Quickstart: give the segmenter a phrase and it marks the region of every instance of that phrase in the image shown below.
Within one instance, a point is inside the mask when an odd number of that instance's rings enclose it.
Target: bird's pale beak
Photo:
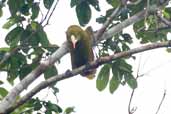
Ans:
[[[76,44],[77,40],[74,35],[71,35],[71,41],[74,49],[76,46]]]

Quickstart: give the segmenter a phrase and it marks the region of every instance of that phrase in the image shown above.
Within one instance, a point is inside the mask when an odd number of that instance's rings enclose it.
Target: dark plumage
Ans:
[[[74,69],[86,64],[87,64],[92,61],[94,60],[94,56],[93,51],[91,45],[91,37],[89,33],[90,32],[85,31],[80,27],[76,25],[71,25],[68,29],[66,33],[68,42],[69,42],[69,45],[71,57],[72,69]],[[89,70],[84,72],[85,73],[81,73],[81,75],[90,78],[88,79],[92,79],[94,76],[96,70],[94,68],[93,70]]]

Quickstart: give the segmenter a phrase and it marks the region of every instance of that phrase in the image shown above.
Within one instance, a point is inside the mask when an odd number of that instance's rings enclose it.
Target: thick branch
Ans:
[[[98,34],[93,35],[95,36],[95,39],[97,45],[100,41],[111,38],[112,37],[114,37],[112,36],[118,33],[124,29],[125,28],[143,19],[144,19],[144,18],[146,15],[146,10],[144,10],[136,14],[128,19],[117,25],[113,27],[106,32],[104,33],[102,37],[98,37]]]
[[[166,41],[168,42],[156,43],[150,44],[136,48],[132,49],[128,51],[117,53],[109,56],[101,57],[95,61],[91,62],[89,66],[85,65],[71,71],[67,71],[64,73],[60,75],[58,75],[48,79],[48,80],[43,81],[34,88],[24,96],[16,103],[15,104],[14,106],[9,109],[7,113],[9,113],[16,109],[18,107],[23,104],[33,96],[41,90],[47,87],[51,84],[55,82],[60,81],[65,79],[70,78],[86,70],[88,70],[92,68],[96,68],[103,64],[104,64],[116,59],[129,56],[134,54],[149,50],[158,48],[167,47],[171,47],[171,41]]]

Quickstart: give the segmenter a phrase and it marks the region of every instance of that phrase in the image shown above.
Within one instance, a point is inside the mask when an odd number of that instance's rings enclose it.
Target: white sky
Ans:
[[[137,67],[139,63],[139,59],[141,56],[141,61],[140,74],[145,73],[146,75],[138,80],[138,87],[135,92],[133,100],[133,106],[137,107],[135,114],[155,114],[155,113],[163,95],[164,89],[168,92],[166,93],[166,97],[160,110],[159,114],[171,114],[171,108],[168,106],[171,106],[171,85],[170,80],[171,82],[170,74],[171,58],[171,54],[165,52],[163,49],[156,50],[147,52],[137,55],[137,61],[130,61],[134,66],[135,74],[136,76]],[[127,109],[130,96],[132,90],[127,86],[120,86],[118,90],[114,94],[110,94],[108,88],[104,91],[100,92],[96,89],[96,85],[95,80],[90,81],[80,76],[77,76],[70,79],[65,80],[58,83],[57,86],[60,90],[58,94],[58,100],[59,105],[64,107],[73,106],[75,107],[75,114],[114,114],[112,113],[128,114]],[[65,32],[68,26],[74,24],[78,24],[75,14],[75,10],[70,8],[69,1],[60,1],[50,21],[50,25],[49,25],[44,29],[47,33],[51,43],[61,45],[65,40]],[[89,25],[93,26],[96,31],[100,26],[95,22],[95,18],[99,16],[100,14],[104,14],[105,9],[109,6],[105,5],[105,0],[101,0],[100,5],[103,13],[99,13],[93,12],[93,17]],[[67,68],[70,69],[70,60],[69,53],[61,59],[61,63],[58,67],[59,73],[65,72]],[[44,99],[48,93],[48,99],[56,103],[55,97],[47,90],[43,90],[36,96],[40,96]],[[5,45],[3,41],[5,36],[6,30],[0,28],[1,40],[1,47]],[[4,18],[0,18],[0,27],[4,24],[6,18],[2,17]],[[35,82],[30,88],[32,88],[36,84],[43,78],[39,78],[39,80]],[[137,47],[138,45],[137,43],[132,47]]]

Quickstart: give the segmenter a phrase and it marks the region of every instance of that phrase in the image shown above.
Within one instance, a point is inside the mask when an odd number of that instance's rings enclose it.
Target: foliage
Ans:
[[[0,48],[0,71],[3,71],[7,73],[7,81],[13,86],[15,79],[19,78],[21,80],[29,73],[38,66],[43,59],[46,58],[59,48],[56,44],[51,44],[44,28],[48,22],[48,18],[46,17],[49,13],[55,6],[53,5],[56,0],[43,0],[38,2],[34,0],[17,0],[17,2],[14,0],[0,0],[0,17],[2,17],[4,11],[3,7],[9,7],[10,17],[8,18],[6,23],[4,23],[3,28],[9,30],[9,31],[5,38],[5,42],[9,46]],[[114,93],[121,85],[127,85],[134,90],[138,85],[136,80],[132,73],[132,66],[127,62],[131,59],[137,59],[132,56],[127,56],[129,57],[117,59],[106,64],[102,66],[97,78],[96,82],[96,86],[99,91],[103,91],[109,84],[109,89],[110,93]],[[121,23],[125,20],[146,8],[150,8],[157,7],[162,4],[162,0],[150,0],[149,4],[147,0],[105,0],[111,7],[108,9],[106,9],[106,14],[100,16],[96,18],[96,22],[100,24],[104,24],[110,17],[116,8],[120,7],[119,11],[118,11],[110,24],[106,29],[107,30]],[[132,25],[137,39],[141,43],[159,42],[168,40],[166,35],[171,30],[169,25],[163,22],[159,17],[156,12],[147,12],[147,16],[142,20]],[[109,39],[103,41],[98,44],[98,57],[109,55],[114,52],[117,53],[129,50],[131,45],[134,41],[132,37],[129,33],[129,31],[125,32],[121,31]],[[61,113],[68,114],[74,112],[74,107],[68,107],[63,111],[61,107],[56,104],[49,101],[44,101],[37,98],[36,99],[32,99],[17,110],[13,113],[16,114],[23,112],[31,114],[33,112],[39,112],[43,107],[46,114],[52,114],[53,111],[57,114]],[[70,7],[75,9],[79,24],[82,26],[86,26],[92,18],[92,6],[96,11],[100,12],[100,0],[70,0]],[[58,74],[57,66],[53,65],[47,69],[44,73],[45,80],[53,76]],[[163,6],[161,10],[162,15],[167,21],[171,20],[171,8]],[[0,100],[4,98],[8,93],[7,88],[0,87]],[[44,17],[42,17],[40,21],[37,17],[41,18],[41,7],[47,10]],[[53,91],[54,95],[59,91],[55,84],[50,87]],[[3,85],[4,82],[0,80],[0,85]],[[11,54],[9,57],[6,55]]]
[[[30,114],[34,112],[36,112],[38,114],[41,112],[44,112],[44,114],[53,114],[54,111],[55,113],[56,114],[62,113],[65,114],[72,114],[70,113],[74,112],[74,108],[72,107],[68,107],[63,111],[61,107],[55,103],[53,103],[50,101],[43,101],[38,98],[34,98],[36,99],[32,99],[30,100],[22,106],[22,109],[26,108],[24,107],[28,108],[26,110],[22,110],[22,113],[26,114]],[[16,111],[12,114],[17,114],[20,113]]]
[[[81,26],[85,26],[90,21],[91,17],[91,10],[90,6],[92,6],[97,10],[95,11],[100,11],[99,2],[98,0],[71,0],[70,5],[72,7],[76,6],[75,7],[77,16],[79,23]]]

